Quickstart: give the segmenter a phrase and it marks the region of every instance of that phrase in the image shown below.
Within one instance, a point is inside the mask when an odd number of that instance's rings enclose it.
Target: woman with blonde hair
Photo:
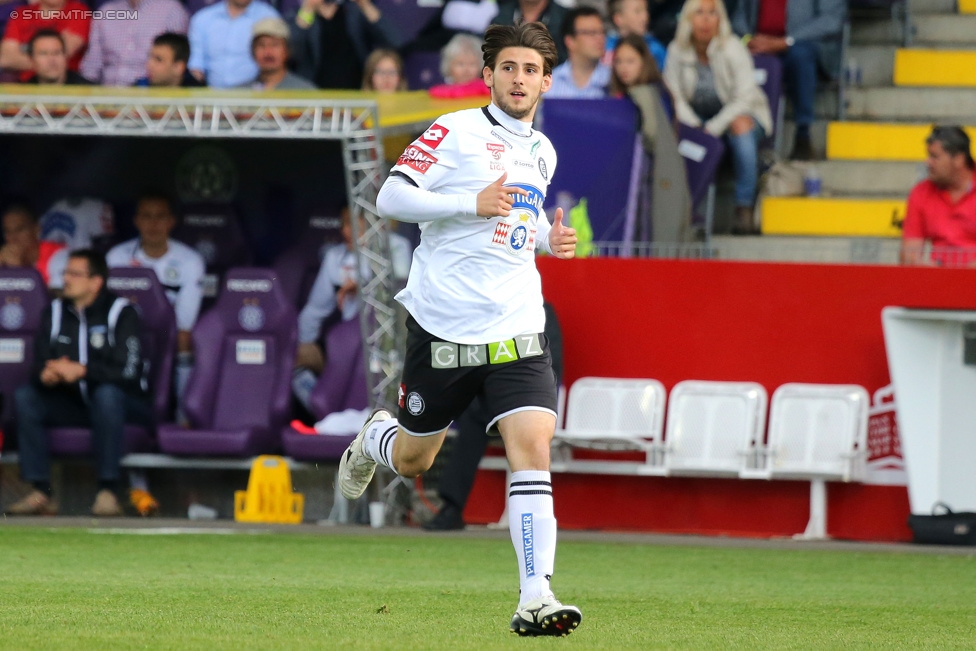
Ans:
[[[735,196],[736,210],[733,233],[742,234],[754,233],[753,215],[758,173],[758,143],[772,130],[772,117],[766,96],[756,82],[752,57],[746,47],[733,35],[723,0],[687,0],[680,14],[675,38],[669,46],[664,73],[665,82],[674,96],[676,113],[680,122],[692,127],[699,128],[716,137],[724,137],[732,153],[735,176]]]
[[[390,93],[407,90],[407,85],[404,73],[404,65],[401,57],[396,51],[388,49],[376,49],[368,56],[364,64],[364,73],[362,83],[362,90],[383,93]]]

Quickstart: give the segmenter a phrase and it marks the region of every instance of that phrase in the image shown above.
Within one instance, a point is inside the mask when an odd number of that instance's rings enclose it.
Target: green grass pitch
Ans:
[[[976,649],[976,558],[969,556],[831,551],[677,547],[617,543],[561,542],[553,587],[562,600],[580,606],[585,617],[579,629],[567,638],[520,639],[507,631],[518,592],[514,553],[507,540],[422,536],[265,534],[143,535],[0,526],[0,649],[233,649],[538,649],[542,648],[629,649]]]

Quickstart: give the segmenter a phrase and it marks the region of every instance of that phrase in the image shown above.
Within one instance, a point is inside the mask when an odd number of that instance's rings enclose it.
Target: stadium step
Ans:
[[[891,86],[894,78],[894,63],[897,47],[893,45],[870,45],[866,46],[851,46],[848,52],[847,58],[850,68],[858,70],[859,79],[851,79],[850,84],[854,86],[870,87]]]
[[[921,14],[912,16],[913,33],[912,44],[917,45],[938,44],[976,47],[976,14],[943,14]],[[894,44],[902,42],[902,25],[889,19],[873,19],[853,23],[851,33],[851,42],[858,45],[881,44]]]
[[[831,122],[827,126],[826,157],[831,160],[892,161],[924,161],[926,157],[925,139],[931,132],[932,124],[869,123],[865,122]],[[967,127],[967,131],[972,139],[976,139],[976,127]]]
[[[972,89],[958,88],[920,88],[890,87],[888,88],[852,88],[848,90],[848,119],[855,120],[877,121],[927,122],[938,121],[943,123],[952,122],[963,124],[971,122],[976,114],[976,93]]]
[[[976,0],[958,0],[958,10],[960,14],[976,14]],[[925,4],[930,1],[936,1],[934,0],[916,0],[915,4]]]
[[[896,86],[958,87],[976,87],[976,50],[957,50],[953,51],[926,49],[900,49],[895,52],[893,80]]]
[[[905,197],[884,199],[781,197],[766,197],[761,204],[761,229],[763,234],[780,235],[865,237],[900,237],[901,231],[899,226],[905,215]]]
[[[828,160],[815,163],[821,179],[822,191],[825,196],[832,197],[888,198],[907,194],[908,189],[914,186],[925,174],[924,164],[916,162],[841,160]]]

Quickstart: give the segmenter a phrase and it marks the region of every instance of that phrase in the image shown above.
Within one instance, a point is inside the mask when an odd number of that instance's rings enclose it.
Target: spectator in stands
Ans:
[[[739,0],[733,22],[734,30],[746,38],[749,51],[753,54],[773,54],[781,57],[784,64],[784,77],[793,107],[793,116],[797,127],[792,158],[799,160],[810,160],[813,156],[810,135],[819,69],[832,78],[837,75],[840,65],[840,39],[847,11],[847,0],[820,0],[814,3],[807,0]]]
[[[105,86],[131,86],[143,75],[147,56],[150,52],[155,37],[166,32],[185,34],[188,27],[189,17],[183,5],[176,0],[110,0],[99,7],[103,11],[138,11],[138,18],[129,20],[93,20],[87,52],[81,63],[81,74],[92,82]]]
[[[485,85],[482,75],[483,66],[481,49],[483,42],[479,37],[469,34],[459,33],[454,36],[442,50],[440,72],[446,83],[431,87],[428,92],[432,97],[463,97],[483,95],[490,96],[490,89]]]
[[[268,17],[281,18],[272,6],[261,0],[223,0],[200,10],[191,17],[188,36],[191,46],[189,68],[194,77],[214,88],[233,88],[254,79],[258,73],[258,68],[251,55],[252,27],[260,20]]]
[[[666,55],[665,48],[648,29],[650,18],[648,7],[648,0],[609,0],[608,11],[611,21],[616,31],[607,37],[606,48],[608,55],[612,53],[621,38],[631,34],[639,35],[644,39],[649,50],[654,59],[659,70],[664,70]],[[612,56],[606,56],[604,62],[609,63],[607,59],[612,60]]]
[[[644,187],[650,190],[650,202],[642,192],[638,234],[639,239],[660,242],[682,242],[691,240],[691,201],[684,160],[678,150],[677,126],[668,109],[672,104],[672,99],[663,83],[661,75],[643,37],[638,34],[629,34],[618,41],[613,53],[613,72],[610,85],[610,96],[615,97],[629,97],[639,109],[644,148],[650,158]]]
[[[190,46],[188,38],[183,34],[168,32],[159,35],[154,40],[145,64],[145,70],[146,76],[137,80],[134,85],[142,87],[202,87],[206,85],[196,79],[188,70],[188,64],[190,53]]]
[[[296,15],[289,17],[292,33],[292,42],[296,73],[314,82],[317,87],[327,89],[357,89],[361,87],[365,62],[371,51],[380,48],[397,50],[406,43],[394,24],[384,16],[371,0],[352,0],[345,2],[318,0],[304,0]]]
[[[772,128],[772,117],[766,96],[756,82],[752,58],[746,48],[733,34],[722,0],[687,0],[681,13],[675,38],[669,46],[664,75],[665,82],[674,96],[676,113],[680,122],[692,127],[700,128],[712,136],[725,138],[731,150],[735,172],[735,218],[732,233],[747,234],[756,232],[753,216],[758,170],[758,144]]]
[[[45,428],[53,426],[90,426],[99,490],[92,508],[93,514],[104,518],[123,514],[115,492],[119,489],[124,423],[149,424],[149,408],[144,393],[144,367],[140,340],[141,323],[136,309],[105,288],[108,271],[103,255],[90,250],[80,250],[71,253],[65,269],[63,298],[54,300],[43,313],[40,335],[35,340],[33,382],[17,390],[16,399],[21,477],[33,484],[34,490],[9,508],[7,513],[21,515],[53,513],[58,510],[51,496],[50,459]]]
[[[502,0],[498,5],[498,13],[491,22],[492,24],[513,25],[534,22],[541,22],[546,26],[556,45],[557,49],[558,61],[561,63],[567,60],[568,54],[563,37],[563,27],[566,15],[568,10],[552,0]]]
[[[202,298],[201,282],[205,272],[205,264],[201,255],[194,249],[169,237],[178,222],[171,199],[163,193],[150,192],[139,197],[133,222],[140,236],[113,247],[106,256],[108,267],[146,267],[154,270],[175,311],[178,331],[177,346],[180,354],[192,354],[192,330],[199,314]]]
[[[404,74],[403,60],[396,51],[387,49],[376,49],[368,56],[365,63],[362,84],[362,91],[385,93],[407,91],[407,84]]]
[[[63,37],[57,31],[45,29],[36,31],[28,43],[28,54],[32,63],[33,74],[25,83],[40,85],[90,85],[89,81],[76,72],[69,70]]]
[[[264,91],[277,90],[313,90],[317,87],[311,82],[288,70],[286,66],[289,56],[289,27],[281,18],[265,18],[255,24],[252,31],[252,55],[258,66],[258,76],[252,81],[242,85],[242,88]]]
[[[568,12],[563,20],[561,31],[568,54],[568,60],[552,70],[552,85],[546,96],[549,99],[597,99],[606,97],[611,73],[610,68],[601,62],[605,53],[606,37],[603,20],[598,10],[591,7],[579,7]]]
[[[915,186],[908,197],[906,218],[903,227],[901,258],[903,264],[934,264],[944,266],[972,266],[976,259],[976,165],[972,156],[970,139],[964,130],[957,126],[936,126],[926,141],[928,178]],[[931,255],[927,260],[923,252],[927,242],[932,246]]]
[[[28,51],[28,45],[32,36],[41,29],[49,29],[58,32],[62,37],[65,44],[69,70],[78,72],[81,59],[88,40],[91,19],[88,6],[75,0],[39,0],[19,10],[16,17],[10,19],[6,26],[3,38],[0,42],[0,68],[16,71],[20,71],[20,81],[26,81],[31,77],[33,66]]]
[[[354,247],[351,219],[348,207],[343,207],[341,211],[343,243],[333,245],[326,250],[319,272],[311,289],[308,299],[299,316],[299,343],[296,357],[293,387],[296,397],[307,407],[308,397],[326,360],[319,343],[323,334],[323,326],[332,319],[345,321],[358,317],[360,306],[358,292],[360,279],[368,272],[360,263]],[[394,278],[402,281],[407,277],[411,263],[412,247],[407,239],[390,231],[389,242],[393,266]],[[361,219],[359,225],[360,237],[368,226],[365,219]]]
[[[36,268],[49,288],[61,288],[62,272],[67,262],[68,253],[64,244],[40,240],[41,228],[35,213],[26,204],[14,204],[7,208],[1,217],[4,244],[0,249],[0,267],[32,267]]]

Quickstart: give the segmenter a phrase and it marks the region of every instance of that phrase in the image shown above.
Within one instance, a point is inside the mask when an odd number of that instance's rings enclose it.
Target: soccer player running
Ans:
[[[578,608],[560,603],[549,589],[555,556],[557,525],[554,516],[550,472],[550,445],[555,429],[556,387],[548,345],[543,333],[545,319],[540,278],[534,259],[536,246],[563,260],[575,256],[576,232],[562,223],[563,213],[558,208],[551,228],[541,207],[557,159],[550,141],[530,126],[541,95],[549,89],[557,57],[555,43],[541,22],[516,26],[491,25],[485,35],[483,77],[492,94],[489,106],[443,115],[403,153],[376,198],[380,217],[420,223],[422,236],[405,289],[396,296],[409,312],[405,362],[399,393],[398,417],[382,409],[373,413],[340,461],[336,483],[345,497],[355,499],[363,494],[379,462],[404,477],[414,477],[430,468],[451,423],[478,395],[492,417],[487,431],[501,435],[512,473],[508,496],[510,530],[520,569],[520,598],[510,628],[521,635],[566,635],[577,627],[582,617]]]

